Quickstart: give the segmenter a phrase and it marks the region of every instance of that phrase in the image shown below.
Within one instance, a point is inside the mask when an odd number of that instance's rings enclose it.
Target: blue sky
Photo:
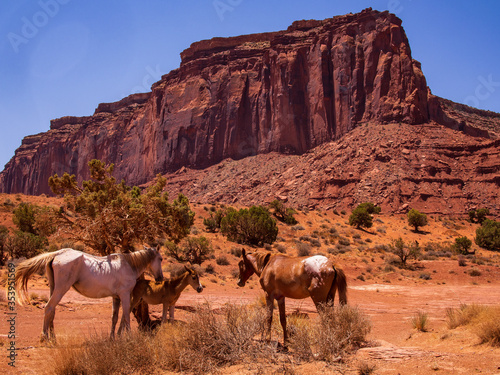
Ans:
[[[113,0],[92,1],[72,0],[2,0],[0,6],[0,171],[10,159],[24,136],[48,131],[51,119],[68,115],[83,116],[92,114],[99,103],[116,101],[132,93],[149,91],[151,84],[180,64],[179,53],[193,42],[218,36],[229,36],[286,29],[296,19],[322,19],[351,12],[358,12],[368,7],[379,10],[390,10],[401,18],[410,42],[413,57],[421,62],[423,71],[434,94],[484,109],[500,112],[500,33],[498,29],[500,0],[477,1],[391,0],[372,1],[352,0],[348,1],[332,0],[301,1],[293,0]]]

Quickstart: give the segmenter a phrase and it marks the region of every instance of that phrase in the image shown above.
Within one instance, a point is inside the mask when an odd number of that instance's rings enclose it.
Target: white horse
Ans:
[[[24,261],[17,266],[15,277],[16,290],[19,296],[18,303],[29,302],[27,295],[27,284],[31,275],[45,271],[50,287],[50,298],[45,307],[42,340],[55,338],[53,323],[55,312],[55,308],[67,291],[72,287],[81,294],[90,298],[102,298],[111,296],[113,298],[111,335],[113,339],[121,301],[123,312],[118,334],[124,329],[130,330],[130,303],[131,293],[136,283],[137,278],[146,271],[150,271],[158,282],[164,280],[161,266],[162,258],[158,250],[150,248],[126,254],[113,254],[102,257],[92,255],[72,249],[67,248],[49,253],[45,253]]]

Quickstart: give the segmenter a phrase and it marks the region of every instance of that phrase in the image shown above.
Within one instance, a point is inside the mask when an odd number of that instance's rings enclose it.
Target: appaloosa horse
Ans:
[[[248,279],[255,273],[259,278],[261,286],[265,293],[267,310],[267,336],[270,340],[273,309],[273,302],[275,298],[278,303],[281,324],[284,336],[284,346],[287,342],[287,337],[285,307],[285,298],[301,299],[311,297],[319,313],[324,304],[332,303],[338,289],[340,304],[347,304],[347,284],[344,272],[339,268],[334,266],[327,257],[319,255],[302,257],[294,257],[262,251],[247,254],[243,248],[242,257],[239,263],[239,277],[238,286],[243,287]]]
[[[150,248],[126,254],[112,254],[104,257],[96,256],[72,249],[66,248],[58,251],[42,254],[27,260],[19,264],[16,270],[15,277],[16,290],[19,294],[19,303],[28,302],[27,293],[27,284],[31,275],[44,271],[48,279],[50,288],[50,298],[45,307],[42,340],[55,338],[53,324],[55,313],[55,308],[67,291],[72,287],[81,294],[90,298],[96,298],[113,297],[111,337],[113,337],[118,317],[118,312],[121,302],[123,310],[119,333],[124,329],[130,330],[130,298],[137,279],[144,271],[149,270],[158,281],[164,280],[161,266],[162,256],[158,250]]]

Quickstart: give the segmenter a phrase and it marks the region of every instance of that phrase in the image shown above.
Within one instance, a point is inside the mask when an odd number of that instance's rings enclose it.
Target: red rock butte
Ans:
[[[497,137],[500,132],[500,114],[479,110],[434,96],[428,88],[419,62],[412,58],[410,46],[400,19],[390,13],[366,9],[360,13],[345,15],[323,20],[295,21],[288,30],[195,42],[181,54],[182,61],[180,67],[163,76],[148,93],[131,95],[115,103],[100,103],[93,116],[79,117],[68,116],[53,120],[48,132],[26,137],[0,176],[0,193],[51,194],[47,181],[52,174],[74,173],[80,181],[88,177],[87,162],[96,158],[115,165],[115,178],[126,180],[129,185],[140,185],[152,180],[158,173],[169,174],[183,167],[200,170],[229,159],[239,160],[248,156],[272,153],[302,155],[325,143],[341,140],[345,135],[361,125],[405,124],[437,124],[463,133],[480,153],[482,141],[487,142],[489,151],[493,147],[492,174],[499,170]],[[493,177],[490,190],[499,184]]]

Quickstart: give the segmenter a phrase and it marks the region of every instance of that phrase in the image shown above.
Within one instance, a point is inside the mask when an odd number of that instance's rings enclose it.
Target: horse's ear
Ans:
[[[263,265],[263,269],[266,266],[270,259],[271,255],[270,251],[269,253],[267,253],[264,259]]]
[[[246,252],[245,248],[242,248],[242,257],[245,258],[246,256]]]

